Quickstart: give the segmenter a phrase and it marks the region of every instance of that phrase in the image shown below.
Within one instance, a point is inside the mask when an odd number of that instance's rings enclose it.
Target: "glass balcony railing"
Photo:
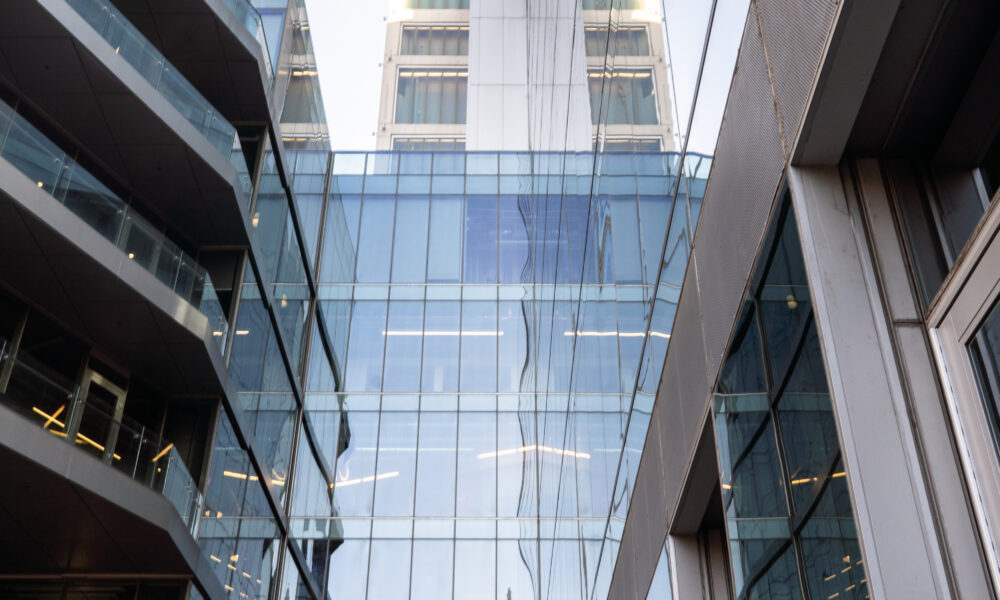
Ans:
[[[131,207],[6,103],[0,102],[0,130],[4,131],[0,144],[0,155],[43,190],[66,207],[168,287],[202,312],[208,319],[220,348],[224,347],[229,326],[207,271],[142,217],[134,212]]]
[[[109,0],[65,0],[78,13],[128,62],[217,149],[226,156],[242,151],[239,144],[234,144],[236,129],[197,90],[125,17]]]
[[[0,339],[0,402],[24,416],[49,433],[64,440],[145,486],[160,493],[173,505],[192,534],[196,529],[202,495],[174,445],[141,424],[123,415],[115,417],[115,408],[96,397],[90,399],[79,385],[52,372],[24,353],[12,357],[8,341]]]
[[[245,27],[257,40],[263,52],[265,67],[268,77],[269,83],[273,85],[274,76],[269,49],[264,30],[263,20],[259,12],[250,4],[249,0],[223,0],[223,3],[238,17]]]

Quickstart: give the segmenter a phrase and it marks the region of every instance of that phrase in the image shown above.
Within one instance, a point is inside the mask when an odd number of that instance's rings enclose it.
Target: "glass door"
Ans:
[[[125,390],[93,370],[86,369],[81,386],[82,393],[78,402],[73,419],[76,430],[76,444],[83,449],[90,452],[107,464],[112,464],[116,461],[121,461],[122,457],[115,452],[123,416],[126,396]]]
[[[928,323],[961,460],[964,468],[984,547],[995,582],[1000,582],[1000,441],[1000,234],[1000,203],[993,202],[931,306]]]

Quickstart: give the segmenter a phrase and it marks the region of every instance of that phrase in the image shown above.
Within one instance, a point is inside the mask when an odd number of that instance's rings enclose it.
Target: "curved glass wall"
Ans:
[[[734,586],[740,598],[833,598],[861,600],[869,595],[829,393],[793,211],[786,195],[773,220],[737,328],[722,370],[713,402],[714,420]]]

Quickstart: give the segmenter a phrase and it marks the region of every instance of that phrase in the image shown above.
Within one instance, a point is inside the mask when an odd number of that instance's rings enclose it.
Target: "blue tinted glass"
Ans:
[[[612,226],[615,273],[617,283],[643,283],[642,270],[643,262],[640,257],[638,220],[636,200],[635,196],[612,196],[611,201]]]
[[[388,282],[392,252],[392,238],[394,218],[395,198],[391,196],[367,195],[364,199],[361,215],[361,223],[357,259],[357,282],[376,283]]]
[[[427,273],[427,281],[436,283],[459,282],[461,272],[463,219],[463,201],[462,197],[433,196],[431,202],[428,260]]]
[[[499,283],[519,283],[529,281],[531,276],[528,264],[529,255],[528,232],[526,220],[530,217],[530,204],[527,199],[516,196],[501,196],[499,200]]]
[[[345,389],[349,391],[380,391],[382,378],[383,358],[383,351],[386,338],[386,303],[379,301],[357,301],[354,306],[351,322],[348,352],[345,370]]]
[[[423,361],[421,389],[426,392],[458,392],[459,352],[460,338],[459,334],[461,313],[459,301],[427,301],[424,326],[425,332],[423,339]]]
[[[396,228],[393,251],[392,282],[418,283],[425,280],[429,200],[425,197],[400,196],[397,205],[396,219],[401,225]]]
[[[350,438],[346,441],[344,450],[337,461],[333,495],[334,513],[339,516],[370,516],[372,512],[379,422],[378,413],[368,412],[350,412],[343,415],[343,429],[350,432]]]
[[[418,418],[416,413],[383,412],[381,416],[376,471],[374,510],[376,516],[398,517],[411,516],[413,511]]]
[[[497,241],[497,198],[492,196],[468,196],[466,200],[465,227],[464,277],[465,283],[495,283],[497,279]]]
[[[459,482],[456,499],[456,515],[460,517],[491,517],[496,515],[497,473],[497,463],[498,459],[496,441],[497,421],[495,413],[476,413],[464,412],[459,414],[459,426],[457,460],[457,478]]]
[[[420,516],[430,516],[449,517],[454,515],[456,470],[457,417],[455,413],[443,413],[423,412],[419,418],[419,441],[417,459],[417,471],[415,505],[415,515]]]
[[[462,304],[460,391],[465,392],[496,392],[497,354],[497,342],[499,335],[497,327],[497,303],[492,300],[465,300]]]
[[[410,392],[418,390],[420,386],[421,364],[421,351],[424,305],[419,301],[391,301],[389,305],[388,322],[386,333],[385,361],[383,383],[383,392]]]

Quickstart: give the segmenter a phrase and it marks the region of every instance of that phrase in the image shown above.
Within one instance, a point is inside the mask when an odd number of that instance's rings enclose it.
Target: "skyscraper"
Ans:
[[[391,0],[388,19],[377,144],[378,149],[587,151],[596,146],[599,132],[605,151],[633,151],[654,152],[678,150],[674,136],[675,108],[670,99],[669,62],[659,0],[630,0],[616,4],[613,17],[610,0],[563,0],[535,3],[458,0],[454,2]]]
[[[10,0],[0,18],[0,468],[0,598],[510,599],[997,597],[996,305],[997,283],[996,37],[1000,16],[991,2],[581,1],[406,0],[390,3],[377,152],[332,151],[324,107],[304,0]]]

